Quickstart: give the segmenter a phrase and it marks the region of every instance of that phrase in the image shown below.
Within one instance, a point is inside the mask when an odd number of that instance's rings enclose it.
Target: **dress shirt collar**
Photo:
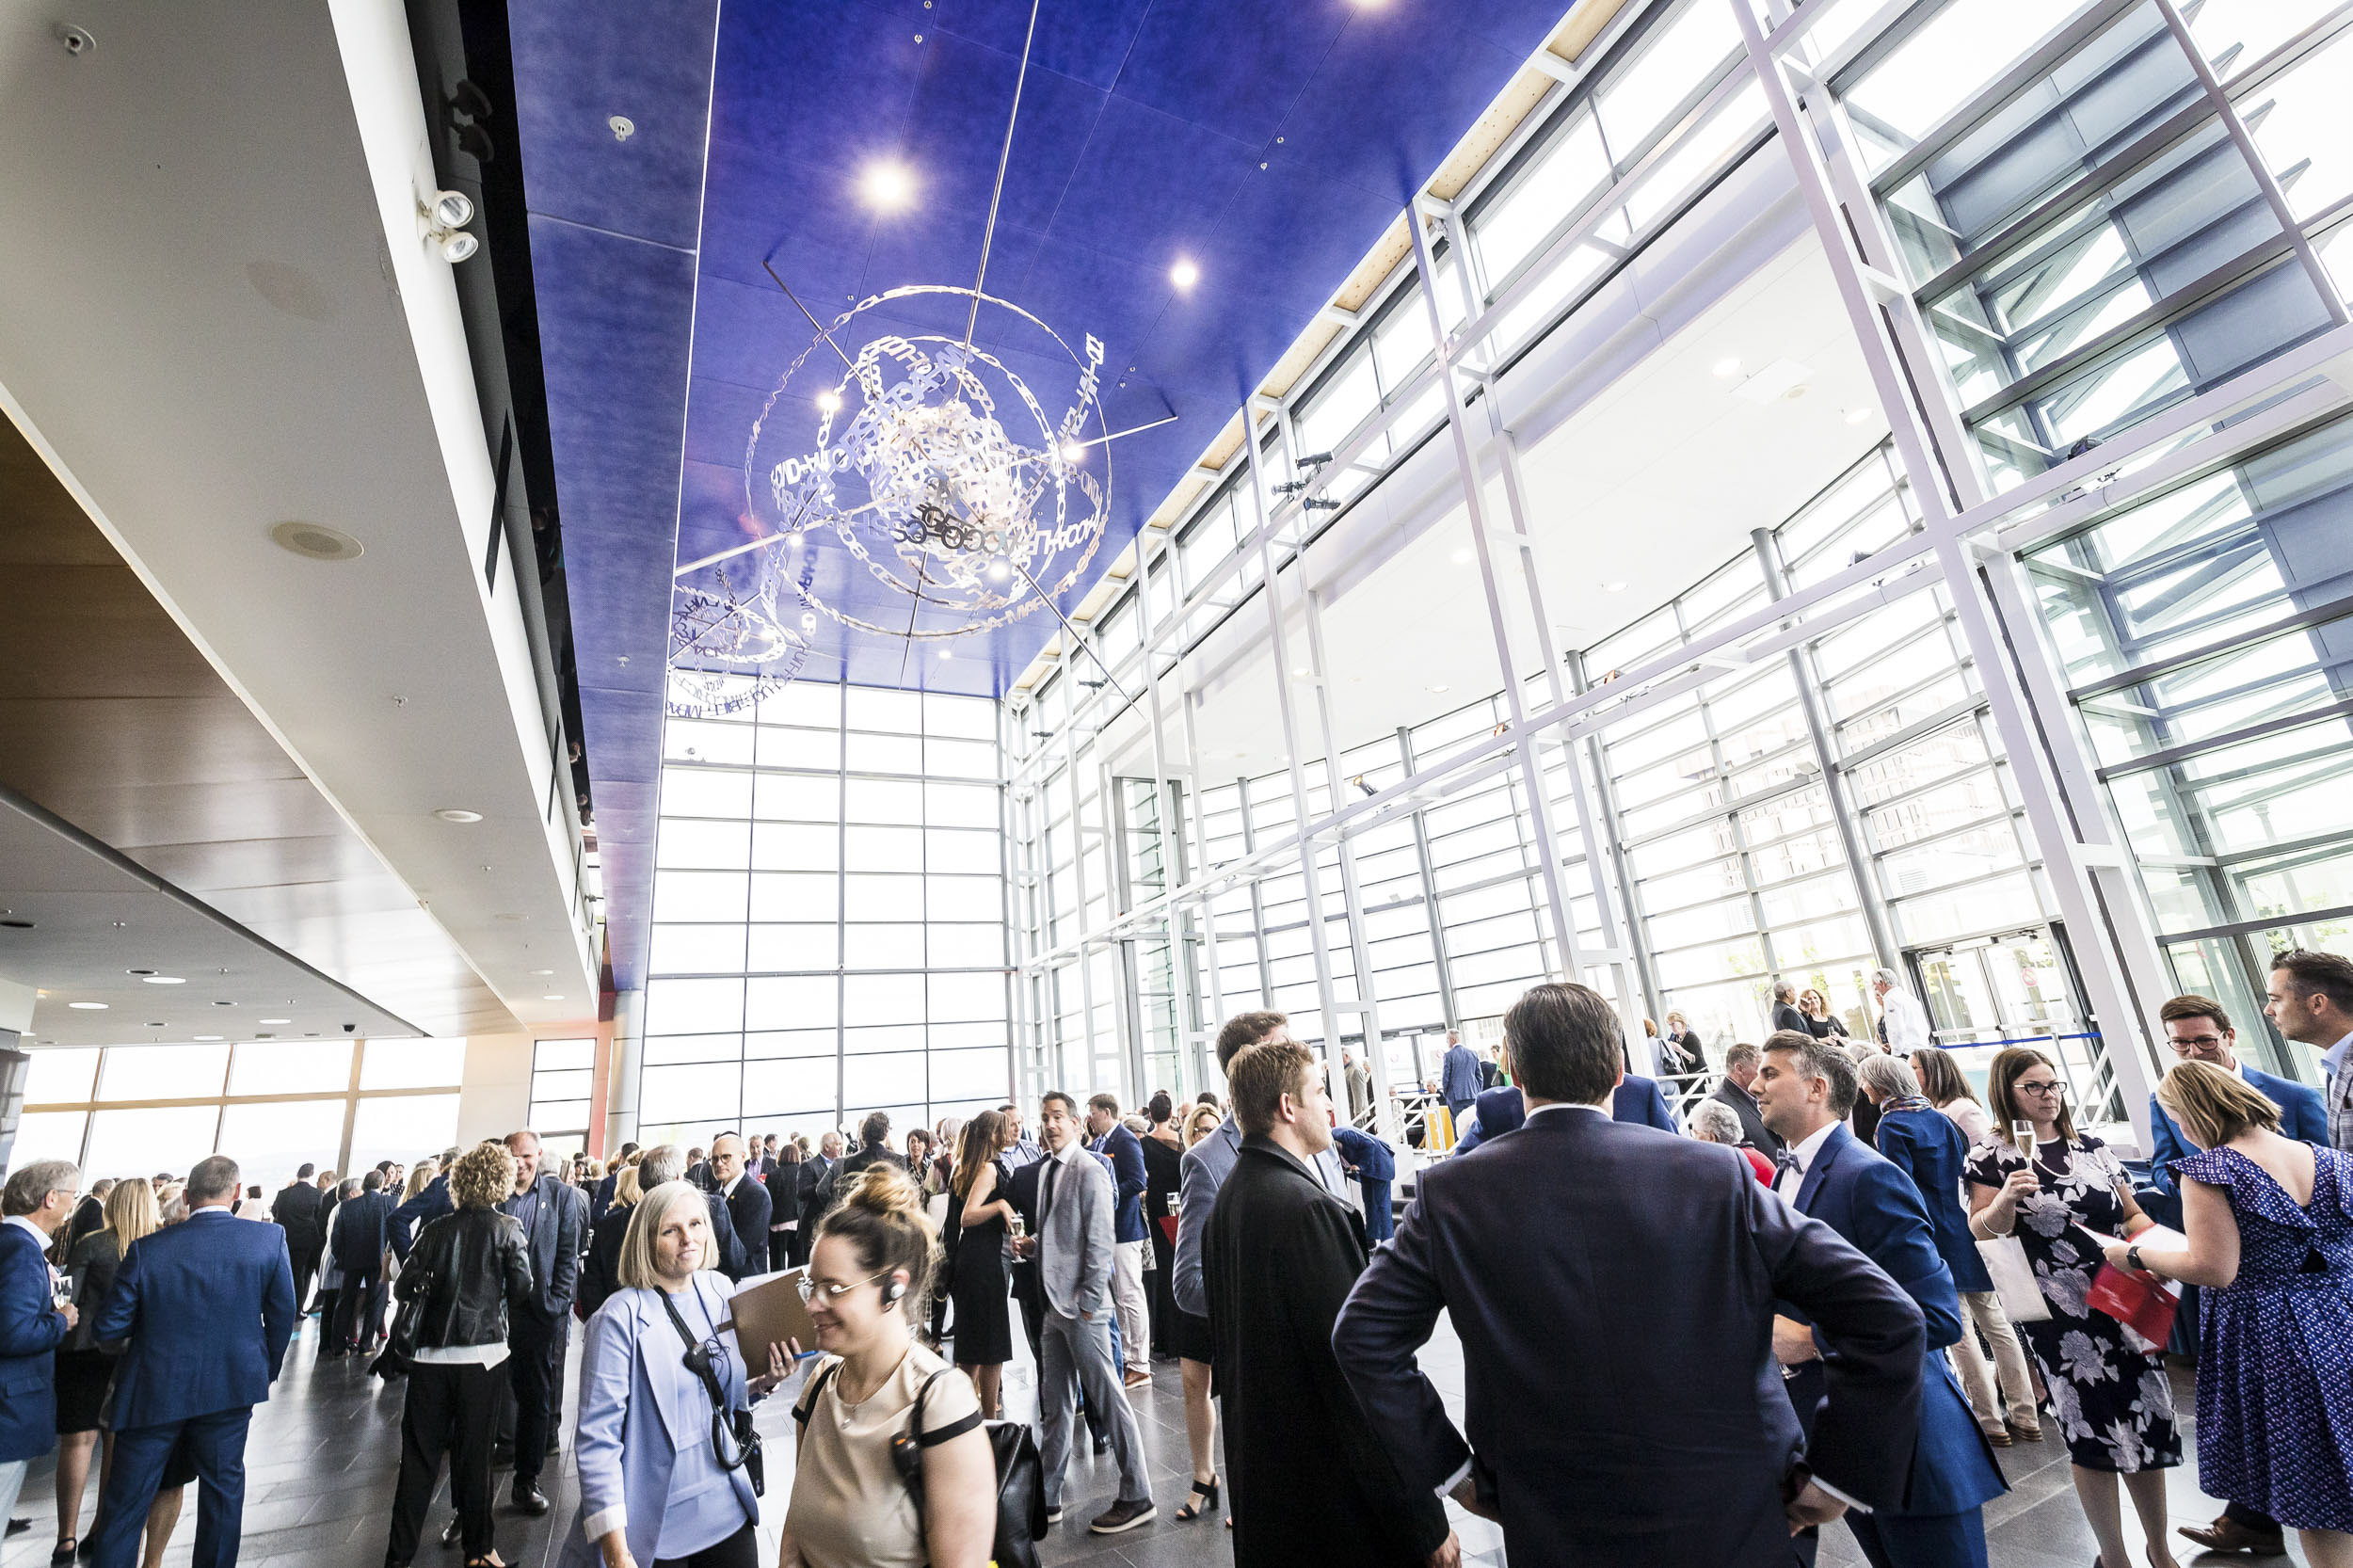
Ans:
[[[1047,1157],[1066,1166],[1082,1152],[1082,1140],[1074,1137],[1058,1151],[1049,1151]]]
[[[52,1243],[52,1238],[24,1215],[7,1216],[6,1224],[21,1227],[35,1239],[44,1253]]]
[[[236,1205],[233,1203],[229,1205],[210,1205],[200,1208],[190,1208],[184,1218],[191,1220],[204,1215],[215,1214],[233,1218]]]
[[[732,1192],[745,1178],[744,1174],[740,1174],[717,1189],[718,1193],[724,1197],[731,1197]]]
[[[1784,1196],[1794,1198],[1812,1164],[1833,1131],[1842,1124],[1833,1120],[1799,1143],[1786,1145],[1788,1155],[1794,1162],[1776,1183],[1776,1192],[1783,1192]]]
[[[2332,1079],[2344,1069],[2348,1053],[2348,1048],[2353,1048],[2353,1033],[2348,1033],[2322,1055],[2321,1062],[2325,1070]]]
[[[1557,1111],[1568,1111],[1590,1112],[1607,1118],[1613,1116],[1612,1107],[1580,1102],[1552,1102],[1528,1110],[1524,1124],[1533,1121],[1536,1116]]]

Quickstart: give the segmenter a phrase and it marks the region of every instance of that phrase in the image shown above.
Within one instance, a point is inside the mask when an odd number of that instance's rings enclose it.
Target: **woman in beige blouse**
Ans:
[[[801,1286],[825,1357],[810,1373],[793,1413],[799,1431],[797,1459],[779,1556],[779,1568],[980,1568],[989,1560],[996,1518],[996,1467],[971,1382],[915,1338],[904,1304],[920,1300],[934,1268],[936,1246],[917,1184],[893,1166],[870,1166],[821,1222]],[[911,1431],[920,1446],[923,1500],[920,1511],[889,1455],[892,1437]],[[923,1394],[920,1432],[915,1428],[918,1393]]]

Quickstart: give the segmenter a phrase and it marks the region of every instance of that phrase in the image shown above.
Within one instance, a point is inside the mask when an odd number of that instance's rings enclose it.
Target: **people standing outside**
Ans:
[[[970,1384],[915,1339],[906,1304],[922,1299],[936,1254],[917,1184],[901,1170],[876,1165],[851,1183],[819,1226],[804,1292],[824,1358],[810,1371],[794,1410],[798,1445],[777,1568],[981,1568],[989,1559],[999,1511],[992,1449]],[[920,1503],[893,1452],[901,1439],[908,1440],[920,1483]]]
[[[232,1158],[216,1154],[195,1163],[185,1185],[188,1219],[152,1233],[131,1246],[92,1332],[99,1342],[127,1341],[113,1389],[114,1452],[94,1535],[98,1568],[130,1568],[149,1510],[176,1446],[186,1443],[200,1482],[193,1568],[232,1568],[238,1557],[245,1486],[245,1448],[253,1406],[264,1400],[280,1371],[296,1320],[291,1267],[280,1233],[232,1222],[241,1172]]]
[[[584,1341],[575,1455],[581,1493],[578,1516],[563,1534],[557,1568],[759,1568],[758,1501],[737,1440],[735,1416],[779,1381],[776,1369],[753,1377],[727,1322],[728,1288],[718,1272],[711,1210],[702,1189],[681,1178],[648,1189],[632,1211],[619,1268],[620,1288],[591,1318]]]
[[[1882,967],[1873,970],[1872,988],[1882,1008],[1877,1026],[1878,1042],[1897,1056],[1908,1056],[1914,1050],[1933,1044],[1929,1018],[1919,1000],[1905,990],[1897,969]]]
[[[1003,1365],[1012,1358],[1005,1247],[1016,1210],[1006,1192],[1011,1178],[1000,1159],[1009,1135],[1003,1116],[997,1112],[982,1112],[964,1126],[957,1161],[951,1178],[944,1240],[950,1270],[948,1294],[953,1304],[956,1364],[970,1378],[984,1416],[997,1418]]]
[[[1351,1564],[1353,1568],[1453,1568],[1461,1555],[1437,1493],[1405,1483],[1350,1390],[1332,1347],[1333,1325],[1367,1261],[1353,1214],[1324,1187],[1311,1161],[1333,1142],[1332,1110],[1321,1064],[1302,1046],[1283,1041],[1249,1048],[1233,1059],[1227,1082],[1244,1139],[1209,1222],[1203,1261],[1233,1481],[1234,1561],[1241,1568],[1282,1568],[1311,1561]]]
[[[2285,1038],[2318,1050],[2325,1080],[2323,1100],[2329,1131],[2328,1144],[2339,1151],[2353,1153],[2353,961],[2333,953],[2297,949],[2275,956],[2269,975],[2265,1012]]]
[[[1148,1304],[1144,1277],[1150,1252],[1142,1205],[1149,1178],[1138,1135],[1121,1123],[1118,1097],[1106,1092],[1091,1096],[1085,1115],[1090,1149],[1111,1160],[1114,1178],[1115,1202],[1114,1214],[1115,1257],[1112,1287],[1125,1364],[1124,1384],[1128,1388],[1150,1384]]]
[[[2116,1478],[2120,1476],[2139,1518],[2151,1568],[2175,1568],[2167,1542],[2166,1470],[2182,1464],[2182,1446],[2161,1350],[2085,1301],[2102,1260],[2097,1238],[2134,1237],[2153,1224],[2137,1206],[2120,1160],[2099,1139],[2076,1130],[2069,1111],[2067,1083],[2051,1059],[2033,1048],[2010,1047],[1998,1053],[1989,1068],[1989,1096],[1996,1137],[1971,1150],[1972,1232],[1982,1240],[2015,1235],[2035,1271],[2050,1317],[2018,1324],[2043,1379],[2062,1440],[2068,1447],[2074,1487],[2108,1568],[2127,1562]]]
[[[1395,1240],[1375,1253],[1333,1327],[1337,1361],[1407,1487],[1447,1495],[1500,1524],[1513,1562],[1787,1568],[1792,1530],[1835,1519],[1849,1500],[1881,1507],[1902,1498],[1921,1401],[1923,1315],[1913,1300],[1849,1243],[1767,1192],[1730,1151],[1613,1120],[1612,1094],[1625,1069],[1621,1027],[1607,1000],[1585,985],[1545,984],[1524,994],[1504,1017],[1507,1047],[1528,1110],[1525,1127],[1475,1154],[1427,1167]],[[1806,1313],[1824,1350],[1824,1400],[1806,1447],[1772,1358],[1770,1321],[1776,1300]],[[1472,1449],[1415,1359],[1444,1310],[1463,1344]],[[1617,1353],[1642,1344],[1675,1347],[1672,1356]]]
[[[523,1232],[533,1270],[531,1299],[509,1314],[507,1369],[515,1402],[514,1471],[511,1502],[519,1511],[534,1516],[544,1515],[552,1506],[536,1483],[548,1456],[555,1451],[560,1430],[563,1374],[571,1305],[585,1229],[585,1201],[581,1193],[551,1174],[537,1171],[541,1144],[534,1132],[520,1128],[504,1141],[516,1164],[512,1189],[499,1208],[517,1221]]]
[[[73,1213],[81,1173],[71,1161],[31,1161],[9,1175],[0,1192],[0,1388],[8,1391],[0,1401],[0,1521],[8,1518],[20,1495],[30,1462],[48,1453],[57,1441],[55,1352],[80,1320],[73,1305],[57,1302],[46,1252]]]
[[[514,1190],[515,1160],[501,1144],[487,1141],[457,1158],[449,1173],[454,1212],[429,1223],[419,1234],[394,1289],[401,1301],[421,1303],[416,1348],[411,1354],[402,1422],[402,1461],[392,1511],[386,1564],[405,1568],[415,1557],[422,1526],[446,1454],[468,1568],[504,1568],[493,1546],[491,1449],[496,1424],[502,1363],[507,1360],[510,1314],[530,1303],[534,1279],[522,1228],[496,1208]]]
[[[67,1267],[77,1282],[75,1306],[82,1320],[56,1353],[56,1426],[59,1441],[56,1487],[59,1532],[52,1562],[68,1563],[79,1546],[79,1515],[93,1456],[100,1451],[105,1396],[112,1380],[116,1361],[94,1339],[94,1319],[110,1296],[121,1262],[131,1245],[161,1228],[161,1216],[151,1187],[143,1181],[112,1183],[104,1210],[104,1226],[80,1239],[68,1256]]]
[[[1970,1144],[1955,1121],[1930,1105],[1915,1076],[1918,1064],[1876,1051],[1857,1065],[1861,1092],[1880,1107],[1877,1150],[1911,1178],[1927,1208],[1938,1252],[1952,1274],[1961,1314],[1971,1328],[1946,1349],[1984,1435],[1995,1448],[2041,1439],[2038,1407],[2023,1348],[2005,1313],[1969,1224],[1962,1174],[1970,1160]],[[1977,1341],[1979,1333],[1994,1350],[1992,1372]]]
[[[1039,1379],[1045,1497],[1049,1522],[1059,1522],[1078,1397],[1082,1389],[1089,1410],[1107,1426],[1111,1449],[1119,1472],[1119,1492],[1112,1507],[1090,1523],[1093,1534],[1122,1533],[1157,1517],[1141,1434],[1115,1366],[1110,1330],[1115,1245],[1114,1193],[1110,1173],[1083,1146],[1078,1102],[1059,1090],[1043,1096],[1039,1125],[1049,1155],[1041,1175],[1036,1232],[1016,1243],[1016,1253],[1036,1258],[1044,1305]]]
[[[1781,1031],[1767,1040],[1757,1085],[1760,1109],[1788,1150],[1777,1172],[1774,1192],[1799,1212],[1822,1222],[1872,1258],[1920,1307],[1930,1352],[1954,1344],[1966,1334],[1954,1284],[1920,1190],[1907,1172],[1857,1139],[1843,1123],[1858,1092],[1855,1068],[1840,1040]],[[1981,1505],[2009,1490],[1954,1376],[1939,1358],[1926,1361],[1908,1479],[1900,1497],[1846,1517],[1869,1560],[1895,1568],[1988,1568]],[[1810,1430],[1826,1374],[1811,1327],[1803,1318],[1781,1314],[1773,1326],[1775,1354],[1785,1369],[1785,1386],[1801,1423]],[[1956,1151],[1931,1146],[1951,1161],[1940,1184],[1956,1185],[1960,1167]],[[1958,1134],[1921,1103],[1903,1112],[1924,1115],[1948,1134]],[[1895,1058],[1875,1054],[1872,1060],[1901,1067]]]
[[[1479,1055],[1461,1041],[1458,1030],[1449,1029],[1447,1034],[1448,1048],[1441,1061],[1440,1092],[1459,1130],[1465,1115],[1485,1086]]]
[[[2106,1261],[2208,1288],[2201,1324],[2197,1424],[2200,1488],[2274,1522],[2269,1550],[2280,1550],[2281,1525],[2298,1530],[2308,1561],[2319,1568],[2353,1566],[2353,1465],[2344,1434],[2353,1428],[2353,1157],[2282,1134],[2278,1103],[2215,1063],[2192,1057],[2169,1071],[2156,1093],[2196,1151],[2175,1161],[2184,1182],[2186,1249],[2110,1241]],[[2186,1527],[2180,1533],[2202,1544],[2205,1532]]]
[[[336,1210],[331,1242],[341,1278],[335,1318],[331,1326],[331,1356],[367,1351],[382,1331],[385,1299],[383,1279],[388,1222],[394,1204],[381,1189],[385,1178],[382,1170],[371,1170],[357,1183],[344,1183],[344,1198]]]

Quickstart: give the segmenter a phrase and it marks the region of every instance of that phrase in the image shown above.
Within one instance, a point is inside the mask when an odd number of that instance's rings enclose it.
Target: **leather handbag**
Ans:
[[[424,1317],[437,1279],[413,1257],[408,1269],[423,1273],[423,1282],[412,1294],[403,1295],[393,1318],[385,1347],[369,1367],[370,1375],[388,1378],[406,1375],[412,1366]]]
[[[2046,1321],[2051,1315],[2021,1240],[2015,1235],[1977,1240],[1977,1247],[1988,1270],[2006,1317],[2013,1323]]]
[[[1035,1542],[1047,1533],[1042,1464],[1032,1431],[1026,1424],[982,1418],[977,1412],[934,1432],[922,1425],[923,1404],[932,1384],[950,1370],[943,1368],[928,1377],[919,1389],[906,1431],[892,1435],[890,1449],[892,1462],[907,1487],[920,1517],[923,1498],[921,1450],[980,1428],[988,1438],[997,1477],[996,1518],[990,1556],[997,1568],[1040,1568]],[[821,1373],[804,1405],[813,1411],[817,1394],[838,1368],[838,1362]]]

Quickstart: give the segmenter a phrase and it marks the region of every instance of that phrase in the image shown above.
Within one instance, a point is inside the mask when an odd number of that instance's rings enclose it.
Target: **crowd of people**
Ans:
[[[551,1159],[532,1131],[342,1178],[309,1168],[267,1198],[222,1154],[171,1176],[93,1181],[60,1160],[15,1170],[0,1202],[0,1515],[40,1455],[57,1455],[56,1564],[156,1565],[197,1483],[196,1568],[237,1560],[248,1431],[306,1316],[322,1358],[353,1357],[402,1385],[401,1462],[384,1547],[390,1568],[414,1560],[444,1466],[454,1509],[440,1536],[472,1568],[498,1568],[495,1471],[510,1468],[509,1509],[545,1515],[575,1320],[584,1322],[572,1432],[581,1499],[559,1553],[568,1568],[755,1568],[768,1464],[751,1409],[790,1385],[794,1445],[778,1568],[1005,1561],[1063,1518],[1074,1448],[1087,1444],[1117,1486],[1087,1529],[1116,1536],[1160,1519],[1133,1394],[1176,1362],[1193,1471],[1175,1521],[1224,1520],[1237,1563],[1455,1564],[1462,1552],[1446,1503],[1498,1523],[1513,1564],[1810,1564],[1823,1528],[1842,1519],[1874,1565],[1985,1568],[1984,1506],[2006,1492],[2000,1451],[2056,1432],[2104,1568],[2127,1568],[2126,1499],[2145,1563],[2170,1568],[2164,1475],[2185,1456],[2166,1347],[2118,1303],[2117,1281],[2180,1291],[2183,1343],[2195,1353],[2200,1482],[2228,1512],[2183,1533],[2208,1548],[2277,1554],[2292,1528],[2314,1565],[2353,1564],[2353,962],[2302,951],[2278,957],[2265,1011],[2284,1036],[2321,1051],[2325,1091],[2246,1066],[2223,1003],[2183,995],[2158,1017],[2176,1061],[2149,1105],[2153,1160],[2141,1169],[2086,1129],[2065,1062],[2030,1045],[2000,1048],[1978,1088],[1883,984],[1881,1039],[1824,1028],[1820,996],[1788,990],[1763,1042],[1730,1046],[1713,1088],[1677,1112],[1631,1061],[1616,1012],[1583,985],[1538,984],[1510,1009],[1493,1054],[1451,1041],[1439,1087],[1463,1135],[1422,1163],[1401,1219],[1390,1211],[1397,1151],[1362,1128],[1360,1063],[1321,1061],[1271,1011],[1228,1019],[1214,1043],[1226,1098],[1047,1094],[895,1136],[887,1113],[813,1139],[720,1130],[702,1147],[623,1144],[611,1162]],[[813,1343],[741,1344],[729,1299],[743,1281],[792,1269]],[[1418,1361],[1443,1310],[1462,1346],[1467,1408],[1458,1428]],[[1002,1398],[1016,1310],[1037,1380],[1033,1428],[1007,1427]],[[1706,1053],[1673,1014],[1659,1059]],[[80,1523],[92,1468],[102,1475],[94,1524]]]

